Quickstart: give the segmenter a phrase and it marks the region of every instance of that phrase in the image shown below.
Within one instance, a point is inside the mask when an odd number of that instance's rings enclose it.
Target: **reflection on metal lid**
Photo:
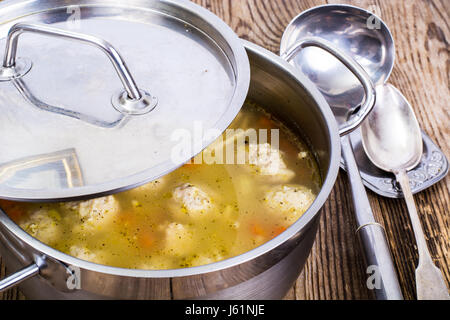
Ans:
[[[35,189],[41,187],[45,182],[46,188],[70,188],[83,186],[83,175],[74,149],[69,149],[52,153],[33,156],[13,161],[0,165],[0,186],[20,189]]]

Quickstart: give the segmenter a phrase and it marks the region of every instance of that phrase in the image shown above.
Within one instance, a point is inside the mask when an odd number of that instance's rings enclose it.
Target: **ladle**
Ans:
[[[394,64],[395,54],[392,36],[384,22],[370,12],[357,7],[346,5],[323,5],[306,10],[293,19],[284,32],[280,48],[280,55],[309,77],[318,87],[330,105],[341,129],[342,156],[345,162],[350,183],[357,225],[356,232],[360,237],[364,250],[369,278],[367,284],[369,288],[374,290],[377,299],[399,300],[403,298],[384,229],[375,219],[355,159],[350,140],[345,129],[350,121],[354,124],[361,122],[365,115],[357,111],[365,95],[362,87],[354,73],[345,65],[322,48],[306,48],[295,55],[290,54],[306,39],[317,39],[324,40],[350,58],[367,73],[374,85],[384,83],[389,76]],[[370,283],[371,276],[379,281]]]

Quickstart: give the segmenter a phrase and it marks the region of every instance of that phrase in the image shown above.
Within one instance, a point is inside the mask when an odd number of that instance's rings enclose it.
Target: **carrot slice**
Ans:
[[[275,237],[277,236],[286,230],[288,228],[281,226],[279,226],[275,228],[272,233],[274,238]]]
[[[259,125],[264,129],[271,129],[275,127],[274,122],[270,119],[266,117],[261,117],[259,120]]]
[[[266,233],[264,229],[260,224],[254,223],[250,225],[250,230],[253,235],[260,236],[264,236]]]
[[[121,212],[119,216],[119,220],[123,225],[128,227],[135,224],[136,222],[136,215],[131,212]]]
[[[197,156],[192,158],[182,166],[182,168],[189,169],[195,168],[196,166],[200,164],[200,163],[195,163],[196,157],[198,157],[202,155],[197,155]],[[196,161],[198,162],[198,160]]]
[[[154,236],[151,232],[147,232],[143,231],[144,232],[140,232],[138,236],[138,241],[139,245],[143,248],[148,249],[152,247],[155,241],[155,237]]]
[[[24,208],[18,203],[13,201],[5,200],[0,200],[0,206],[5,212],[14,222],[18,222],[25,212]]]

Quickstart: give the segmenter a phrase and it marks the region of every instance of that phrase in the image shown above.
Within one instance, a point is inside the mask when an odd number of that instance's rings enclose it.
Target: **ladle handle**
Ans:
[[[349,136],[341,136],[342,154],[345,161],[348,176],[350,183],[356,220],[358,227],[356,232],[360,239],[363,247],[367,266],[367,271],[374,280],[370,288],[374,290],[375,295],[378,300],[402,300],[403,297],[390,251],[384,228],[377,222],[373,214],[364,185],[363,185],[355,159]],[[369,288],[369,278],[367,284]]]
[[[375,89],[369,75],[367,73],[353,58],[337,48],[331,43],[320,38],[310,37],[312,38],[306,38],[298,42],[280,56],[288,62],[303,49],[307,47],[318,47],[330,53],[346,66],[358,79],[361,83],[365,92],[365,99],[357,113],[352,115],[350,119],[340,126],[339,131],[341,136],[349,133],[356,129],[367,116],[375,105]]]
[[[394,173],[401,187],[407,206],[414,233],[419,255],[419,259],[418,266],[416,270],[416,282],[417,298],[420,300],[450,300],[449,292],[441,272],[435,265],[429,252],[420,220],[415,204],[412,192],[410,187],[409,180],[406,170],[399,170]]]

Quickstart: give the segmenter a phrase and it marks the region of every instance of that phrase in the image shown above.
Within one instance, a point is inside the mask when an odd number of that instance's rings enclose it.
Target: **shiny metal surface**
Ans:
[[[341,137],[342,155],[348,169],[347,171],[351,189],[356,220],[358,228],[356,232],[365,248],[364,253],[366,265],[372,268],[377,268],[377,275],[380,280],[380,286],[373,289],[375,295],[378,300],[402,300],[403,296],[392,257],[384,228],[377,222],[373,214],[367,194],[360,177],[358,169],[348,135]]]
[[[410,182],[410,187],[413,194],[417,193],[427,188],[443,179],[448,174],[449,168],[449,163],[441,149],[436,145],[426,133],[422,130],[423,148],[423,154],[420,163],[415,167],[407,172]],[[361,138],[360,127],[349,135],[354,153],[356,162],[362,179],[365,186],[381,196],[393,198],[402,198],[403,194],[393,174],[380,169],[373,164],[367,156],[363,148]],[[341,168],[346,169],[345,161],[341,158]]]
[[[312,37],[317,37],[329,41],[336,48],[351,56],[369,75],[374,84],[383,83],[389,76],[393,67],[395,56],[394,42],[390,33],[383,21],[370,12],[354,6],[337,4],[338,5],[325,5],[312,8],[303,12],[293,19],[284,32],[279,52],[284,53],[301,39]],[[332,108],[339,123],[343,123],[348,120],[349,110],[359,106],[364,97],[364,92],[357,78],[336,58],[319,48],[309,48],[304,50],[293,59],[291,63],[309,77],[319,88]],[[371,17],[375,18],[378,23],[376,28],[371,28],[368,22]]]
[[[242,255],[212,264],[184,269],[149,271],[114,268],[86,262],[64,254],[45,245],[28,235],[16,225],[0,210],[0,251],[9,272],[20,269],[33,262],[36,256],[43,256],[54,271],[45,273],[46,268],[42,269],[40,275],[24,282],[19,286],[28,298],[53,299],[121,298],[126,299],[180,299],[184,298],[223,299],[278,299],[284,296],[298,276],[308,256],[314,240],[320,216],[320,210],[332,189],[339,169],[340,147],[338,129],[332,113],[323,97],[309,80],[276,55],[248,42],[244,42],[251,64],[251,83],[248,97],[279,119],[309,143],[315,151],[317,159],[324,180],[323,186],[315,201],[302,217],[284,232],[270,241]],[[66,271],[61,265],[79,270],[80,289],[65,290],[59,285],[75,275]]]
[[[6,184],[10,181],[10,177],[18,174],[23,175],[35,175],[35,181],[40,177],[39,185],[29,187],[37,187],[42,186],[42,182],[49,178],[46,172],[49,171],[56,171],[60,173],[58,180],[67,184],[62,187],[75,187],[84,185],[84,179],[75,150],[70,149],[60,151],[47,154],[42,154],[25,158],[20,161],[14,161],[10,163],[5,163],[0,166],[0,183]],[[44,168],[46,169],[36,173],[35,171],[36,167]]]
[[[12,65],[16,44],[18,57],[16,66],[22,74],[20,78],[0,82],[0,143],[4,151],[0,155],[0,165],[8,165],[17,168],[16,163],[69,149],[74,150],[84,179],[82,186],[71,186],[65,179],[66,170],[59,171],[60,167],[37,166],[31,174],[16,174],[0,178],[0,198],[27,201],[47,201],[81,199],[109,194],[132,188],[155,179],[175,169],[208,146],[231,122],[239,111],[247,95],[250,78],[248,58],[240,40],[226,24],[210,12],[188,1],[157,0],[85,0],[69,1],[8,0],[0,2],[0,53],[6,45],[6,66]],[[196,140],[176,158],[172,154],[180,142],[172,136],[181,130]],[[155,99],[139,99],[137,104],[131,98],[145,94],[146,90],[158,98],[158,105],[150,113],[140,114],[154,107]],[[39,34],[31,33],[27,25],[39,25]],[[77,41],[66,41],[67,37],[97,46],[84,46]],[[10,42],[6,39],[11,26],[21,23],[10,34]],[[104,57],[104,52],[109,52],[109,61]],[[59,38],[42,35],[58,34]]]
[[[141,114],[146,113],[154,109],[157,103],[157,99],[145,91],[139,89],[123,59],[119,53],[111,44],[104,40],[91,36],[77,33],[55,28],[48,27],[44,25],[35,25],[31,24],[17,23],[11,27],[7,35],[3,64],[0,68],[0,74],[12,74],[6,78],[0,78],[0,81],[9,81],[24,76],[24,72],[20,67],[18,72],[15,71],[18,42],[20,35],[27,33],[34,33],[47,36],[58,37],[78,41],[96,47],[105,53],[111,62],[124,87],[126,97],[118,101],[117,105],[112,105],[121,112],[127,114]],[[7,69],[12,71],[3,71]],[[121,92],[120,96],[124,96]],[[29,67],[31,70],[31,63]]]
[[[369,29],[367,23],[372,14],[362,9],[346,5],[326,5],[313,8],[306,11],[295,17],[284,32],[280,49],[281,52],[312,36],[327,40],[332,45],[354,59],[354,64],[366,70],[374,84],[386,81],[392,69],[394,61],[394,49],[391,34],[383,22],[377,17],[380,29]],[[378,268],[382,285],[374,291],[377,299],[403,299],[400,287],[384,230],[373,226],[378,224],[374,216],[363,184],[359,173],[349,136],[344,135],[341,139],[343,160],[346,166],[351,189],[359,236],[363,246],[367,267],[374,266]],[[354,123],[353,129],[365,119],[358,114],[352,115],[362,100],[364,96],[359,93],[361,89],[355,86],[354,75],[347,70],[349,64],[343,64],[324,51],[316,51],[309,54],[299,55],[292,61],[295,66],[304,72],[318,86],[330,105],[341,128],[346,126],[349,119]],[[368,110],[363,111],[364,118],[372,108],[373,103]]]
[[[24,58],[16,58],[14,61],[14,66],[12,67],[5,68],[2,66],[0,66],[0,81],[7,81],[17,79],[25,75],[31,70],[32,66],[32,62],[30,59]]]
[[[421,131],[413,110],[409,103],[395,87],[389,84],[376,86],[376,91],[378,99],[375,107],[373,111],[361,126],[361,134],[363,147],[370,160],[378,167],[383,170],[391,172],[397,172],[403,170],[409,170],[415,167],[419,163],[422,156],[423,150]]]
[[[32,263],[32,264],[4,279],[0,280],[0,292],[2,292],[8,289],[16,286],[22,282],[28,279],[38,275],[40,270],[38,265],[36,263]]]
[[[107,42],[101,39],[87,35],[81,34],[59,29],[48,27],[44,25],[37,25],[18,23],[11,27],[7,36],[3,61],[3,68],[14,68],[16,61],[18,42],[20,36],[25,33],[34,33],[42,35],[65,38],[67,39],[74,40],[94,46],[103,51],[112,63],[130,98],[134,100],[137,100],[141,98],[139,90],[126,65],[121,56],[113,46]]]
[[[437,299],[450,300],[450,296],[444,279],[439,269],[435,266],[428,249],[409,183],[409,179],[406,172],[416,166],[421,161],[423,144],[420,128],[412,108],[402,94],[392,85],[378,85],[376,89],[378,99],[375,108],[361,127],[362,143],[368,157],[380,169],[394,173],[403,191],[407,205],[414,233],[419,255],[419,262],[416,271],[416,286],[418,299],[432,300]]]
[[[323,39],[319,38],[305,38],[300,40],[286,51],[287,52],[281,54],[282,58],[289,62],[293,60],[297,54],[299,54],[301,50],[310,47],[317,47],[326,51],[338,59],[341,63],[347,67],[350,71],[360,82],[364,90],[364,100],[358,110],[355,110],[358,108],[349,108],[346,120],[341,123],[340,128],[340,134],[345,135],[356,129],[367,116],[375,104],[375,90],[370,78],[364,69],[350,57],[345,53],[334,47],[334,45]],[[308,75],[309,79],[314,79],[314,75]],[[304,61],[304,63],[308,63],[308,61]]]
[[[110,121],[99,118],[86,114],[52,105],[50,105],[41,100],[34,95],[23,80],[19,78],[16,78],[11,81],[24,100],[25,100],[30,104],[45,111],[51,112],[69,117],[91,124],[95,126],[106,128],[114,128],[119,126],[129,118],[126,116],[126,112],[118,114],[117,118]],[[123,90],[119,90],[116,95],[113,96],[111,100],[112,106],[117,109],[121,107],[119,107],[119,102],[114,100],[121,99],[121,95],[126,94]],[[124,100],[122,104],[127,103],[129,100]],[[17,67],[14,69],[17,70]]]
[[[377,16],[363,9],[347,5],[325,5],[307,10],[298,15],[289,25],[285,31],[281,44],[280,53],[293,45],[300,36],[308,37],[313,36],[326,39],[355,59],[369,74],[374,84],[378,84],[386,82],[393,68],[395,57],[394,41],[386,24]],[[315,83],[319,86],[329,102],[338,121],[344,121],[349,108],[354,108],[362,102],[363,92],[356,78],[336,59],[326,52],[321,52],[319,48],[309,48],[302,53],[307,60],[302,60],[302,56],[297,56],[292,63],[315,78]],[[444,154],[439,148],[423,131],[424,153],[420,164],[407,173],[411,182],[410,186],[413,193],[419,192],[444,178],[449,170],[449,164]],[[360,130],[356,129],[349,135],[364,185],[379,195],[394,198],[402,198],[403,194],[392,174],[382,171],[372,164],[365,154],[361,142]],[[371,22],[375,22],[375,29],[368,28]],[[344,159],[341,159],[341,167],[345,169]],[[305,63],[310,58],[313,64]],[[349,92],[345,94],[347,88]]]

